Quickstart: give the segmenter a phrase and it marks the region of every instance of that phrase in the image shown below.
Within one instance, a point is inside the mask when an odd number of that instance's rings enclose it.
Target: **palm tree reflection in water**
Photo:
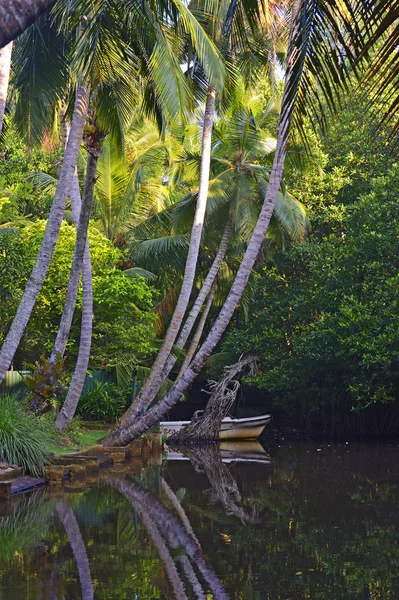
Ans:
[[[227,593],[211,567],[207,564],[200,546],[186,515],[177,498],[163,480],[161,480],[161,487],[167,494],[169,499],[174,496],[173,506],[177,508],[178,516],[169,511],[164,505],[137,482],[128,477],[120,478],[107,476],[103,479],[111,486],[120,491],[139,515],[155,546],[163,562],[174,592],[176,599],[186,600],[187,598],[183,582],[180,578],[176,565],[171,556],[168,546],[173,549],[182,548],[185,552],[184,556],[179,558],[186,580],[190,583],[196,597],[200,600],[205,600],[206,594],[197,576],[196,571],[200,574],[209,587],[215,600],[229,600]]]

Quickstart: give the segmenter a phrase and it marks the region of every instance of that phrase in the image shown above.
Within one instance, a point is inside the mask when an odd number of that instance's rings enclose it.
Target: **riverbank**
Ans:
[[[90,435],[83,436],[80,444],[65,454],[58,445],[59,454],[54,453],[51,459],[39,476],[33,476],[25,473],[22,467],[8,465],[4,462],[0,468],[0,514],[7,514],[11,507],[12,497],[45,486],[52,486],[60,488],[70,487],[82,490],[87,485],[96,484],[101,472],[112,467],[112,471],[129,468],[129,472],[139,472],[150,464],[160,465],[162,461],[162,436],[158,433],[151,433],[139,439],[124,447],[108,447],[97,444],[98,443],[87,445],[89,440],[96,442],[104,436],[104,430],[89,431]]]

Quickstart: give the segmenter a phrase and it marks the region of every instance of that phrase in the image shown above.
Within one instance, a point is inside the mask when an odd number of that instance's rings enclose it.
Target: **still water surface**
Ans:
[[[195,451],[187,461],[174,454],[160,466],[154,465],[123,476],[111,469],[102,475],[103,480],[82,492],[55,496],[47,489],[18,499],[11,515],[0,517],[0,600],[152,599],[283,600],[399,599],[399,447],[396,443],[334,444],[306,442],[271,448],[270,456],[238,453],[234,459],[230,453]]]

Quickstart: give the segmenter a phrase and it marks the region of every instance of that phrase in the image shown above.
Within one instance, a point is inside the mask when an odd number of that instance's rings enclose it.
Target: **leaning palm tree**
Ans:
[[[206,339],[193,360],[168,394],[138,419],[127,419],[106,439],[105,443],[125,444],[140,435],[159,420],[179,399],[198,374],[223,334],[231,319],[243,293],[260,250],[271,219],[281,183],[291,126],[295,121],[301,126],[301,117],[313,108],[320,119],[320,111],[324,109],[323,96],[333,109],[336,104],[336,92],[348,83],[351,65],[356,65],[356,59],[361,56],[370,38],[375,42],[379,41],[391,23],[395,10],[385,3],[340,1],[330,2],[323,0],[299,0],[294,3],[291,18],[290,39],[285,68],[285,83],[277,136],[277,146],[269,181],[261,211],[244,256],[228,296]],[[394,51],[391,39],[385,55],[387,62]],[[392,75],[388,72],[387,81],[392,82]],[[387,14],[392,16],[391,20],[385,18]]]
[[[200,168],[199,173],[199,184],[183,279],[170,323],[164,337],[162,346],[155,360],[150,373],[129,411],[128,419],[135,418],[149,406],[158,392],[164,380],[165,367],[170,356],[181,327],[190,299],[194,282],[204,224],[209,186],[212,132],[215,115],[215,103],[217,94],[223,96],[224,89],[217,86],[215,80],[207,78],[205,94],[205,107],[202,124]],[[240,59],[233,61],[234,56],[247,58],[253,56],[253,32],[265,32],[264,24],[267,19],[263,4],[244,1],[239,3],[234,0],[230,2],[214,2],[208,4],[208,13],[207,30],[230,66],[230,70],[234,73],[234,69],[242,67]],[[188,71],[194,79],[203,82],[204,78],[203,69],[198,69],[195,58],[192,66],[188,60]],[[197,10],[200,3],[193,2],[193,8]],[[230,84],[234,84],[234,77],[231,77]]]
[[[84,199],[78,231],[74,258],[67,295],[66,305],[69,309],[69,316],[68,320],[69,328],[72,321],[73,308],[76,300],[79,278],[84,252],[84,245],[87,238],[87,229],[93,195],[97,164],[101,150],[97,140],[104,138],[101,129],[108,130],[113,137],[121,142],[124,128],[119,126],[118,118],[110,123],[108,118],[112,112],[107,104],[109,97],[104,91],[103,86],[98,85],[100,93],[94,94],[93,109],[97,108],[95,120],[100,127],[95,126],[95,132],[89,131],[88,138],[95,141],[88,144],[88,158]],[[89,360],[91,336],[91,327],[87,329],[82,314],[82,325],[78,361],[72,381],[65,400],[54,425],[58,429],[64,429],[72,421],[83,387]],[[131,105],[123,104],[123,98],[129,86],[129,81],[123,79],[126,71],[122,70],[121,77],[117,78],[117,86],[113,82],[109,85],[113,91],[111,107],[122,102],[126,115],[130,115],[132,111]],[[200,47],[201,41],[201,33],[193,18],[184,5],[178,7],[181,21],[187,20],[187,32],[191,35],[193,44]],[[168,40],[159,18],[153,32],[154,36],[151,40],[153,54],[166,47]],[[99,21],[101,30],[106,42],[108,37],[105,33],[111,29],[111,23],[106,24],[103,10]],[[106,7],[107,11],[106,15],[113,18],[113,33],[115,33],[115,21],[118,16],[116,12],[117,5],[110,8],[107,2]],[[150,76],[153,75],[153,82],[162,89],[163,80],[159,81],[159,69],[150,69]],[[207,47],[211,58],[216,52],[205,36],[202,41]],[[137,80],[134,76],[137,59],[128,71],[132,80]],[[90,52],[91,73],[95,72],[96,61]],[[93,22],[87,27],[89,41],[93,35]],[[170,30],[170,15],[168,10],[165,15],[167,21],[166,25]],[[86,55],[80,46],[77,51],[79,61],[79,54]],[[200,51],[203,61],[205,56],[203,47]],[[103,82],[104,78],[97,76],[98,83]],[[179,113],[183,109],[184,105],[177,106]],[[99,37],[94,24],[95,39]],[[121,38],[124,39],[124,32],[121,30]],[[82,218],[83,214],[84,206],[86,218]],[[142,57],[140,52],[136,59]],[[172,117],[176,116],[172,109]],[[148,44],[148,31],[146,31],[147,40]],[[112,59],[113,68],[116,65]],[[110,55],[107,60],[112,60]]]
[[[186,6],[178,2],[159,11],[157,6],[148,5],[128,16],[121,14],[119,3],[101,0],[93,3],[82,0],[78,6],[78,13],[73,15],[76,22],[84,24],[77,35],[76,48],[76,71],[86,83],[78,88],[79,93],[73,116],[69,138],[55,198],[48,222],[40,253],[18,310],[0,354],[0,382],[4,378],[26,326],[48,268],[57,238],[66,201],[74,174],[88,106],[90,73],[96,62],[107,68],[115,80],[120,80],[119,62],[113,59],[127,56],[131,58],[132,69],[136,70],[137,64],[144,73],[149,72],[155,89],[159,91],[159,103],[181,109],[175,97],[173,83],[180,89],[183,75],[170,46],[171,26],[178,10],[182,25],[211,77],[220,78],[221,69],[216,49],[209,40]],[[121,97],[112,86],[104,96],[112,99],[120,114],[127,117],[131,108],[120,102]],[[101,103],[96,118],[100,126],[107,120],[106,103]],[[115,136],[121,133],[118,124],[119,120],[108,125]],[[141,52],[134,54],[135,49],[129,47],[127,38],[135,40]],[[59,4],[59,16],[69,18],[71,12]],[[129,28],[129,32],[119,32],[115,26],[118,22]],[[115,41],[122,46],[119,57],[114,48]],[[168,78],[165,82],[165,68],[170,63],[174,69],[167,69]],[[161,70],[160,58],[166,58]],[[87,48],[91,49],[90,53],[84,52]]]
[[[211,172],[213,176],[210,182],[203,243],[206,248],[201,253],[197,271],[200,278],[206,267],[199,292],[176,341],[175,348],[185,347],[206,300],[206,304],[180,371],[183,372],[191,360],[197,347],[216,293],[216,299],[221,302],[221,290],[237,270],[237,264],[257,220],[269,179],[271,158],[276,144],[267,127],[276,115],[270,104],[264,111],[258,97],[241,89],[239,96],[225,116],[217,120],[215,127],[215,142],[211,158]],[[149,271],[154,263],[154,255],[158,256],[157,265],[151,268],[155,274],[162,273],[163,278],[170,273],[174,255],[178,259],[183,249],[181,243],[183,235],[185,240],[192,223],[197,190],[192,191],[179,202],[162,213],[151,218],[132,230],[131,257],[135,264]],[[279,192],[273,214],[269,237],[280,245],[285,240],[303,241],[308,226],[304,207],[285,190],[284,194]],[[177,360],[175,353],[168,358],[162,373],[162,384],[166,379]],[[146,407],[144,403],[139,404],[135,402],[122,419],[128,419],[136,411]],[[192,155],[187,157],[190,173],[200,159]],[[214,257],[210,265],[203,254]],[[186,141],[187,147],[192,147],[191,141]],[[152,239],[147,239],[150,233],[155,234]],[[220,283],[216,292],[216,279]]]

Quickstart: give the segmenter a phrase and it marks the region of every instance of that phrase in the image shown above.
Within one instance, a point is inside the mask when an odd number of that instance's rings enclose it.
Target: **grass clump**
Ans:
[[[0,397],[0,460],[14,465],[22,466],[32,474],[39,474],[50,460],[50,453],[49,449],[52,442],[53,435],[48,422],[27,411],[23,403],[16,393],[2,393]]]

